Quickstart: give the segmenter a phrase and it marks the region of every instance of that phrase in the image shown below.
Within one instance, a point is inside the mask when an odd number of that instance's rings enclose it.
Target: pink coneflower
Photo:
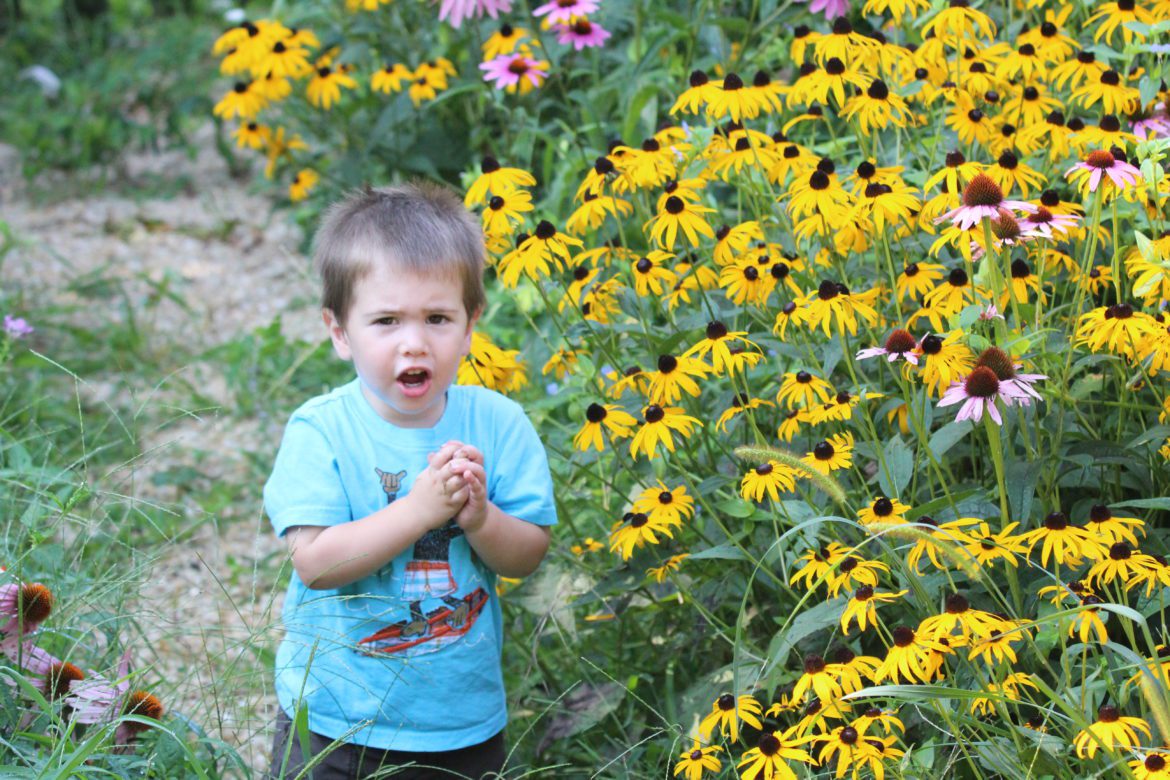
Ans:
[[[1170,137],[1170,118],[1167,114],[1165,104],[1158,103],[1151,114],[1130,117],[1132,132],[1144,141],[1162,137]]]
[[[117,681],[112,683],[100,674],[92,673],[88,678],[70,683],[68,687],[69,693],[64,703],[73,710],[73,718],[77,723],[86,724],[108,723],[122,716],[132,715],[161,720],[164,710],[158,698],[145,691],[130,691],[128,675],[129,668],[129,650],[120,661],[117,672]],[[121,722],[115,733],[115,743],[120,746],[128,746],[136,735],[150,727],[141,723]]]
[[[537,17],[547,15],[550,23],[559,23],[570,24],[573,16],[582,16],[598,11],[598,0],[552,0],[533,10],[533,15]]]
[[[1089,153],[1084,161],[1073,166],[1066,172],[1065,177],[1081,185],[1086,176],[1088,178],[1087,187],[1089,192],[1095,192],[1104,176],[1108,176],[1113,185],[1119,190],[1125,190],[1135,185],[1141,178],[1140,170],[1126,161],[1119,151],[1096,150]]]
[[[473,16],[482,17],[485,13],[495,20],[500,12],[506,13],[511,11],[512,0],[442,0],[440,7],[439,21],[448,21],[454,28],[458,29],[464,20]]]
[[[495,82],[496,89],[507,89],[513,92],[518,86],[522,93],[539,86],[547,75],[548,62],[534,60],[526,51],[501,55],[489,61],[480,64],[479,68],[485,72],[484,81]]]
[[[584,17],[577,17],[567,24],[560,24],[554,25],[558,35],[558,42],[563,45],[572,44],[575,50],[579,51],[587,47],[600,47],[612,35],[606,29]]]
[[[990,226],[992,235],[997,247],[1021,244],[1040,235],[1024,227],[1024,223],[1019,220],[1007,209],[1000,208],[996,217],[990,219]],[[973,259],[978,260],[982,258],[985,249],[972,240],[971,245]]]
[[[0,635],[14,635],[29,634],[48,617],[52,610],[54,599],[50,589],[39,583],[8,583],[0,587],[0,620],[8,618],[7,622],[0,626]]]
[[[1002,425],[1002,418],[996,404],[996,400],[1002,400],[1006,408],[1013,405],[1028,406],[1032,399],[1042,398],[1032,385],[1047,376],[1035,374],[1019,374],[1015,370],[1020,364],[1015,364],[1007,354],[994,346],[981,353],[972,372],[962,380],[953,383],[943,395],[937,406],[942,407],[963,403],[955,421],[971,419],[978,422],[985,411],[996,424]]]
[[[895,362],[900,358],[914,365],[918,365],[918,356],[914,351],[918,343],[909,332],[903,329],[896,329],[890,334],[883,347],[873,347],[859,350],[856,355],[856,359],[865,359],[878,356],[886,356],[889,363]]]
[[[1021,227],[1036,236],[1049,239],[1062,238],[1075,228],[1080,220],[1080,216],[1073,214],[1055,214],[1043,206],[1039,206],[1033,213],[1025,215],[1018,220]]]
[[[839,17],[843,17],[847,15],[850,9],[850,4],[849,0],[811,0],[808,10],[812,13],[821,13],[826,20],[834,20]]]
[[[934,219],[936,223],[949,219],[957,227],[964,230],[973,228],[985,218],[994,220],[1000,217],[1000,210],[1012,209],[1029,213],[1035,210],[1035,206],[1027,202],[1004,199],[1002,188],[987,175],[981,173],[975,175],[964,188],[960,206]]]

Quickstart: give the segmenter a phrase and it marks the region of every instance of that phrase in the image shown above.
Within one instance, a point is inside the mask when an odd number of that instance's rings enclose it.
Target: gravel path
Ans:
[[[123,283],[151,355],[157,356],[158,375],[95,377],[81,389],[88,401],[141,404],[145,411],[141,444],[146,456],[130,468],[107,476],[128,499],[171,507],[182,517],[174,542],[153,551],[158,557],[146,572],[140,602],[130,606],[156,656],[145,681],[158,681],[166,705],[239,749],[254,768],[266,761],[273,706],[269,655],[278,621],[284,550],[261,515],[257,487],[242,492],[254,497],[209,515],[191,497],[190,485],[154,484],[152,476],[190,465],[202,475],[195,491],[222,480],[237,482],[257,468],[244,460],[249,452],[264,462],[273,456],[283,420],[257,420],[226,413],[232,400],[220,364],[195,360],[174,366],[173,354],[193,355],[269,324],[280,313],[286,337],[316,340],[324,336],[316,310],[308,261],[299,252],[300,230],[243,182],[232,179],[212,146],[209,126],[198,136],[202,150],[194,160],[180,153],[134,154],[125,163],[132,181],[154,182],[145,189],[130,187],[97,188],[85,197],[65,197],[48,204],[32,203],[11,171],[11,149],[0,155],[0,203],[4,219],[26,243],[5,260],[5,277],[19,279],[27,300],[65,308],[76,323],[93,328],[126,315],[115,303],[98,312],[68,289],[70,281],[100,273]],[[191,411],[191,386],[221,407]],[[183,304],[164,298],[152,307],[150,300],[163,285]],[[165,192],[159,181],[186,182],[177,194]]]

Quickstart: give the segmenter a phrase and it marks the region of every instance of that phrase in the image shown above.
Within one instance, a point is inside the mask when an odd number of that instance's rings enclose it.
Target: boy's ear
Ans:
[[[325,308],[322,312],[322,316],[337,355],[343,360],[347,361],[351,360],[352,355],[343,323],[337,318],[332,310]]]
[[[463,349],[463,356],[470,354],[472,334],[475,326],[483,311],[482,306],[469,316]]]

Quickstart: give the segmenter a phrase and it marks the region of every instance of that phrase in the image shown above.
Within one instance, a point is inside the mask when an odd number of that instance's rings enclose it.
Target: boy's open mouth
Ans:
[[[430,381],[430,372],[424,369],[408,369],[398,375],[397,380],[402,390],[403,394],[409,397],[418,397],[424,395],[429,387]]]

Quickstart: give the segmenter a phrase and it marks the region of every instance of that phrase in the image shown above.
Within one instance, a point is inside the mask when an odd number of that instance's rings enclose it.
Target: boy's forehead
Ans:
[[[354,297],[359,304],[380,305],[394,304],[403,308],[418,306],[451,305],[462,307],[463,286],[461,277],[452,270],[439,268],[424,273],[420,273],[405,267],[382,264],[373,268],[355,280]]]

